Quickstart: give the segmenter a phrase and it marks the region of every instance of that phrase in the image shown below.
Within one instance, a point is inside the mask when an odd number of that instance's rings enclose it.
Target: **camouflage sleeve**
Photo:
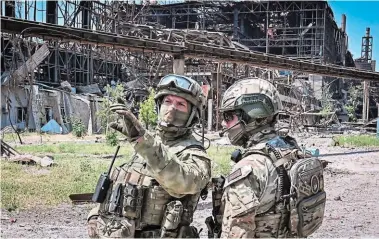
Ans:
[[[248,159],[243,159],[233,168],[232,173],[226,177],[225,188],[222,199],[222,209],[223,213],[221,238],[254,238],[256,226],[255,221],[255,217],[257,209],[261,204],[260,200],[260,196],[265,188],[265,177],[262,173],[262,166],[264,166],[265,156],[261,162],[255,160],[251,161]]]
[[[190,149],[184,150],[180,157],[170,153],[167,147],[166,147],[159,141],[154,140],[154,136],[148,133],[146,133],[142,141],[138,142],[134,147],[139,154],[146,159],[149,168],[154,177],[169,194],[175,197],[181,197],[187,194],[195,194],[200,192],[206,185],[209,181],[211,176],[211,163],[209,158],[205,152],[197,149]]]

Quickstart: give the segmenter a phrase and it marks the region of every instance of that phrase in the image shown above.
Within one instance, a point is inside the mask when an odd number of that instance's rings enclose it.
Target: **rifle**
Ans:
[[[213,208],[212,212],[212,216],[206,218],[205,223],[207,225],[208,231],[208,238],[220,238],[221,234],[221,225],[220,221],[222,220],[220,212],[221,206],[221,200],[223,192],[223,188],[225,181],[225,177],[221,176],[217,178],[212,178],[212,204]]]
[[[117,156],[120,146],[117,146],[117,148],[111,163],[109,167],[108,172],[105,172],[100,175],[95,191],[92,197],[92,201],[94,202],[101,203],[104,201],[111,182],[110,177],[111,170],[113,166],[115,160]]]

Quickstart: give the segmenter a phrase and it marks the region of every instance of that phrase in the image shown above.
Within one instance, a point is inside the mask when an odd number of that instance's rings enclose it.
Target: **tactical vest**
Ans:
[[[98,233],[100,237],[110,237],[114,238],[129,237],[154,238],[167,237],[198,237],[196,228],[189,226],[193,220],[193,215],[200,197],[200,193],[193,195],[187,195],[181,198],[176,198],[172,196],[153,178],[148,170],[148,166],[143,158],[135,153],[131,162],[115,168],[112,172],[111,176],[112,184],[104,202],[100,204],[98,224]],[[191,139],[187,139],[169,147],[170,152],[179,156],[185,149],[196,148],[204,149],[198,141]],[[135,231],[131,232],[127,224],[131,221],[135,222],[134,227]]]
[[[299,149],[297,145],[292,144],[290,137],[283,138],[278,136],[265,143],[259,144],[246,150],[242,156],[243,159],[254,154],[260,154],[270,158],[269,162],[266,169],[269,176],[264,190],[260,196],[259,201],[268,203],[259,205],[256,211],[255,224],[256,224],[255,237],[307,237],[317,230],[321,225],[323,220],[326,200],[326,195],[324,188],[323,166],[321,161],[317,158],[312,157]],[[251,166],[245,166],[241,168],[241,175],[227,183],[224,188],[243,178],[247,177],[252,171]],[[275,198],[272,198],[272,191],[276,192]],[[236,215],[243,212],[241,208],[241,212],[235,212],[232,214]]]

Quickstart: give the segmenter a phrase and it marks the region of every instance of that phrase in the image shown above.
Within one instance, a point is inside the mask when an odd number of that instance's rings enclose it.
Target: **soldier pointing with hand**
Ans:
[[[130,162],[122,165],[113,170],[110,177],[112,182],[104,201],[91,211],[88,217],[88,232],[90,237],[111,238],[123,238],[189,237],[194,238],[199,237],[197,229],[192,226],[193,217],[201,192],[209,182],[211,175],[211,161],[201,143],[192,134],[192,127],[198,122],[201,110],[205,101],[201,86],[192,79],[179,75],[167,75],[159,82],[155,99],[158,107],[159,121],[157,128],[154,133],[146,131],[136,117],[122,104],[111,105],[111,110],[119,114],[123,119],[121,123],[113,122],[110,127],[126,135],[129,142],[133,144],[135,154]]]

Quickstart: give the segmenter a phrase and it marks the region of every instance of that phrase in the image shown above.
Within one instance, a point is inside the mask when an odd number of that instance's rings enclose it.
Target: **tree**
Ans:
[[[355,112],[359,103],[361,102],[360,97],[361,97],[363,93],[362,86],[353,86],[349,88],[349,91],[348,102],[345,106],[345,108],[348,113],[349,118],[353,121],[355,122],[357,119],[356,114]]]
[[[329,85],[324,86],[322,90],[322,94],[320,102],[321,104],[322,110],[319,112],[322,113],[324,117],[334,110],[333,108],[332,98],[332,94],[330,91],[331,84],[327,84]]]
[[[100,109],[96,114],[100,119],[101,124],[105,131],[105,135],[108,135],[108,124],[111,122],[116,121],[117,117],[118,117],[117,113],[113,112],[110,110],[110,106],[114,103],[116,103],[117,98],[122,98],[123,96],[124,89],[122,85],[118,83],[115,87],[111,87],[108,83],[106,87],[105,85],[105,89],[107,93],[106,97],[104,97],[103,101],[100,105]]]
[[[156,126],[157,122],[157,117],[158,119],[157,113],[155,110],[155,101],[154,99],[155,93],[154,89],[150,89],[148,98],[144,100],[144,101],[140,103],[139,118],[144,123],[147,130],[151,125],[152,127]]]

